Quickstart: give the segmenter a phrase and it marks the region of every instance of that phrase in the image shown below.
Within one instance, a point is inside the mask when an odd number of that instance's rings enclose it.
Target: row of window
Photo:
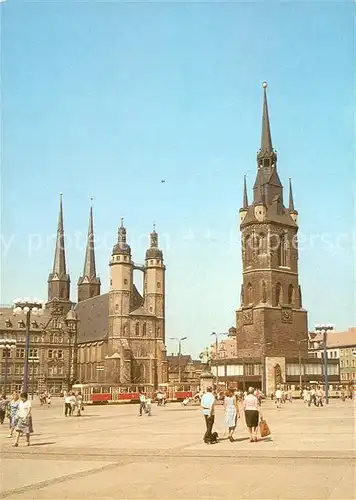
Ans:
[[[15,324],[8,319],[8,320],[5,321],[5,327],[7,328],[11,328],[15,327]],[[22,329],[24,329],[26,326],[24,321],[22,320],[21,320],[17,322],[17,328]],[[32,321],[34,322],[31,322],[31,328],[36,329],[40,328],[40,326],[36,321]]]
[[[47,353],[47,357],[50,359],[63,359],[63,350],[61,349],[49,349]],[[19,359],[23,359],[25,356],[25,348],[23,347],[19,347],[21,348],[16,348],[15,354],[15,358]],[[39,358],[39,349],[37,348],[30,348],[29,351],[29,357]],[[6,349],[2,349],[2,358],[9,357],[10,352]]]
[[[342,381],[343,380],[356,380],[356,372],[350,372],[348,373],[341,373],[340,377]]]
[[[299,376],[300,374],[305,375],[323,375],[323,365],[319,364],[306,363],[301,365],[301,374],[300,371],[300,367],[299,363],[292,363],[286,365],[286,374],[290,376]],[[329,364],[328,367],[328,375],[339,375],[339,368],[337,364],[333,365]]]
[[[54,344],[61,343],[70,342],[70,339],[66,339],[62,337],[64,336],[58,335],[50,335],[47,337],[44,335],[30,335],[31,343],[43,343],[47,342],[52,344],[53,342]],[[25,343],[26,339],[25,335],[10,334],[6,334],[6,338],[15,340],[20,343],[21,342]]]
[[[14,374],[17,375],[23,375],[24,373],[24,366],[22,365],[15,365],[15,367],[10,367],[12,366],[7,367],[7,374],[10,375]],[[39,366],[33,366],[31,363],[29,366],[29,373],[31,376],[33,372],[34,375],[38,375],[40,372]],[[5,368],[3,365],[1,368],[1,374],[4,375],[5,373]]]
[[[356,367],[356,360],[354,359],[350,360],[340,360],[340,367]]]
[[[266,255],[273,250],[277,250],[277,262],[280,267],[290,267],[290,248],[287,235],[284,232],[281,236],[274,234],[269,237],[262,233],[245,236],[244,243],[245,261],[247,265],[250,265],[253,257],[254,252],[258,255]]]
[[[293,286],[291,283],[288,287],[287,296],[287,300],[284,300],[283,294],[283,290],[282,285],[278,282],[275,287],[275,291],[273,299],[273,305],[277,306],[283,303],[287,303],[290,305],[294,305],[295,299],[295,291]],[[251,283],[248,283],[246,289],[246,302],[244,299],[243,302],[246,306],[247,305],[253,304],[254,295],[253,291],[253,287]],[[265,281],[262,280],[260,287],[260,297],[262,302],[267,302],[267,289]]]
[[[213,365],[211,368],[211,371],[214,376],[216,376],[216,368],[218,368],[218,376],[222,377],[225,376],[225,368],[226,370],[226,376],[244,376],[242,375],[251,376],[260,376],[262,372],[262,364],[254,364],[250,364],[240,365],[226,365],[226,368],[224,365],[220,365],[217,367]]]
[[[356,353],[356,347],[353,348],[343,349],[340,350],[340,358],[341,356],[345,356],[356,355],[353,353]]]

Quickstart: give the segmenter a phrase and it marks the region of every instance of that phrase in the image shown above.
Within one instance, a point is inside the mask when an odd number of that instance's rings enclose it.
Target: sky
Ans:
[[[149,234],[155,221],[167,267],[166,338],[188,336],[182,349],[196,356],[211,340],[210,331],[225,332],[235,323],[235,311],[239,306],[242,273],[238,214],[242,200],[243,177],[246,173],[250,199],[256,171],[256,155],[261,137],[262,83],[266,79],[273,144],[278,154],[278,171],[285,188],[292,177],[296,208],[299,212],[300,240],[299,265],[304,307],[309,311],[309,329],[322,322],[332,322],[339,331],[356,324],[355,270],[355,32],[355,2],[208,2],[30,1],[8,0],[0,4],[1,30],[1,302],[9,305],[16,296],[46,298],[48,274],[52,265],[60,192],[63,198],[68,267],[72,282],[72,300],[76,299],[76,282],[82,272],[90,202],[93,197],[97,266],[104,292],[108,291],[109,273],[108,262],[121,217],[124,217],[135,263],[143,263]],[[177,351],[176,343],[168,340],[168,353]]]

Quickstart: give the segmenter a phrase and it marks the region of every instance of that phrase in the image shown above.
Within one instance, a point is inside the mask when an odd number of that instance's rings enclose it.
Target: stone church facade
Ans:
[[[155,387],[168,381],[165,341],[165,268],[162,250],[158,246],[158,235],[154,228],[151,234],[144,265],[135,265],[126,237],[126,230],[122,221],[118,231],[118,239],[113,248],[109,263],[111,274],[109,292],[101,295],[101,283],[96,271],[94,242],[93,213],[90,208],[88,235],[83,272],[77,283],[77,303],[70,300],[71,282],[67,269],[65,246],[62,199],[61,195],[53,268],[48,278],[48,296],[44,314],[31,320],[30,337],[30,356],[36,358],[36,363],[30,364],[29,388],[40,391],[47,389],[54,395],[66,390],[76,383],[105,383],[113,385]],[[25,341],[25,317],[14,315],[11,307],[1,307],[0,312],[0,337],[15,339],[17,344],[7,360],[8,372],[7,392],[21,389],[23,377]],[[139,293],[133,281],[134,271],[142,271],[144,278],[143,296]],[[1,376],[4,377],[5,361],[3,352],[0,358]]]
[[[285,206],[283,188],[277,171],[277,154],[273,148],[272,143],[266,91],[267,84],[264,84],[263,112],[261,146],[257,156],[257,170],[252,199],[249,204],[245,177],[244,182],[243,205],[239,212],[242,247],[243,281],[241,288],[240,306],[236,313],[236,355],[247,363],[261,363],[261,375],[263,388],[270,393],[278,383],[284,383],[286,379],[286,358],[306,357],[308,342],[307,311],[303,308],[298,269],[298,214],[294,205],[291,180],[289,186],[289,201]]]

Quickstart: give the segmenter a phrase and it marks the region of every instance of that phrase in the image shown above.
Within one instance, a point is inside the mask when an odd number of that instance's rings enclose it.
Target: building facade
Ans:
[[[342,332],[328,332],[327,339],[327,348],[328,364],[332,360],[338,359],[340,368],[340,383],[345,386],[356,385],[356,328],[354,327]],[[309,355],[318,359],[324,359],[324,343],[323,334],[311,332],[309,335]]]

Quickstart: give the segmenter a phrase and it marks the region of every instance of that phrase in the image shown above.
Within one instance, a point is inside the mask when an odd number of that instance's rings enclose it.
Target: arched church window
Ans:
[[[259,236],[259,253],[262,254],[267,254],[267,238],[265,234],[263,233],[262,232]]]
[[[60,298],[65,298],[65,292],[64,288],[61,288],[60,291]]]
[[[294,304],[294,288],[292,284],[290,284],[288,288],[288,304]]]
[[[282,300],[282,288],[280,283],[277,283],[275,289],[276,301],[276,305],[279,306],[281,304]]]
[[[247,304],[249,305],[253,303],[253,291],[251,283],[250,282],[247,286]]]
[[[245,257],[246,264],[249,264],[251,260],[251,254],[252,256],[251,248],[252,242],[250,234],[245,237],[244,243],[244,247]]]
[[[142,332],[143,336],[146,336],[147,332],[147,327],[146,323],[144,323],[142,328]]]
[[[160,336],[160,329],[158,326],[156,329],[156,337],[159,338]]]
[[[262,281],[261,286],[261,301],[264,303],[266,303],[267,299],[267,294],[266,285],[265,281]]]
[[[139,325],[138,321],[135,325],[135,332],[136,336],[139,336]]]
[[[288,257],[289,249],[287,235],[285,232],[281,237],[280,242],[278,249],[278,262],[279,266],[283,266],[284,267],[288,266],[289,256]]]
[[[128,283],[128,281],[125,277],[124,282],[124,284],[127,285]]]

